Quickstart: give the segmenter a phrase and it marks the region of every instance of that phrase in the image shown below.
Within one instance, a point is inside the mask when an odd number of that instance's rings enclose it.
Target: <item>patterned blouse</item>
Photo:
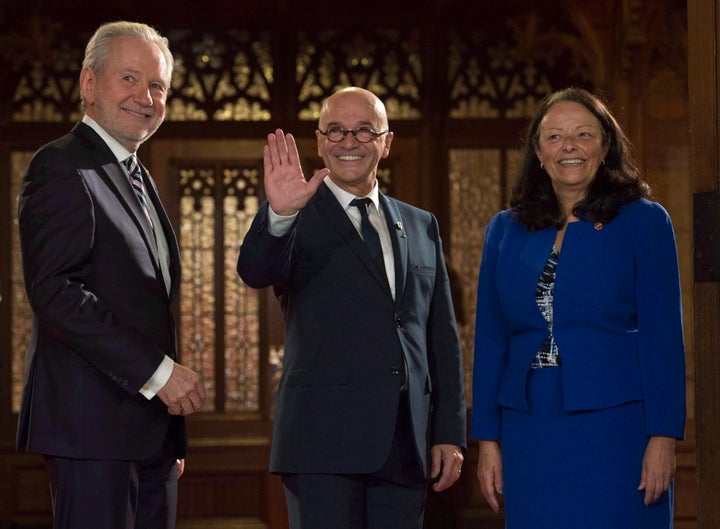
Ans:
[[[554,245],[549,256],[542,273],[538,281],[536,289],[536,302],[541,313],[547,324],[548,329],[548,333],[545,339],[533,360],[531,367],[536,368],[555,367],[561,365],[561,360],[559,354],[558,348],[553,335],[553,295],[557,265],[559,256],[560,255]]]

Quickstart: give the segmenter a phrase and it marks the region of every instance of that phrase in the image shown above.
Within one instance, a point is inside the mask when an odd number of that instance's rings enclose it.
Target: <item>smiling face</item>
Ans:
[[[561,203],[567,206],[572,206],[585,195],[608,151],[608,146],[603,136],[600,122],[590,111],[581,104],[568,101],[562,101],[550,107],[540,123],[535,148],[535,153],[551,180],[553,188]]]
[[[361,143],[350,132],[339,142],[332,142],[317,130],[318,154],[323,159],[326,168],[330,169],[330,178],[341,188],[357,196],[365,196],[375,185],[378,165],[381,159],[388,156],[394,133],[389,132],[367,143]],[[318,126],[323,132],[332,126],[350,130],[366,127],[378,132],[387,131],[388,124],[384,106],[371,92],[357,88],[353,88],[337,92],[329,97],[322,109]]]
[[[158,128],[164,119],[166,99],[170,81],[170,68],[160,49],[157,45],[133,36],[123,36],[112,39],[106,65],[101,74],[88,67],[83,68],[80,78],[80,87],[86,106],[85,112],[119,142],[131,152],[135,152],[140,144],[149,138]]]

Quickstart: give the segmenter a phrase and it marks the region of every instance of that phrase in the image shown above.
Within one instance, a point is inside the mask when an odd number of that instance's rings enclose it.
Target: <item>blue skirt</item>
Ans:
[[[530,369],[528,385],[529,412],[507,409],[502,411],[502,439],[504,498],[506,529],[668,529],[673,527],[672,487],[650,506],[643,505],[644,491],[637,490],[640,481],[643,455],[648,441],[644,428],[644,407],[642,402],[633,402],[606,409],[578,412],[565,412],[562,403],[562,367]]]

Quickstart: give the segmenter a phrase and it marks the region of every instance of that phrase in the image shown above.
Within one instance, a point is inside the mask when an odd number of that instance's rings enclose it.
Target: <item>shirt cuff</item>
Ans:
[[[270,206],[268,206],[268,230],[270,234],[276,237],[281,237],[288,233],[298,214],[298,213],[288,216],[281,216],[274,212]]]
[[[139,392],[149,400],[155,396],[159,390],[163,388],[171,376],[174,365],[174,361],[170,357],[166,355],[152,376],[144,385]]]

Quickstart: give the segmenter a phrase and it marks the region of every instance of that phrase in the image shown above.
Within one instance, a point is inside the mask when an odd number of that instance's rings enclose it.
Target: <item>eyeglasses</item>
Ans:
[[[324,131],[318,131],[330,141],[336,143],[340,142],[350,133],[354,136],[357,141],[361,143],[368,143],[385,134],[390,131],[377,132],[367,127],[363,127],[356,129],[346,129],[339,127],[331,127]]]

